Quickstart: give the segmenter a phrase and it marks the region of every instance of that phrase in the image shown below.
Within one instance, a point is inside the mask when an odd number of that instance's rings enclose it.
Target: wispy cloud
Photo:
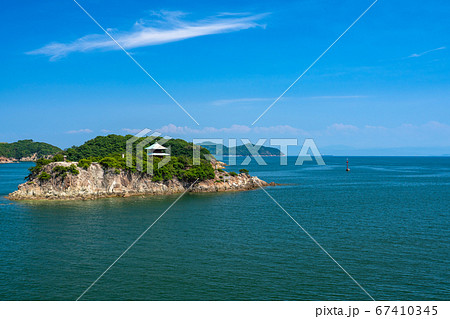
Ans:
[[[139,133],[142,129],[137,129],[127,128],[123,128],[122,131],[123,131],[130,134],[135,134]]]
[[[412,54],[406,58],[417,58],[429,53],[436,51],[443,50],[447,48],[444,46],[442,47],[436,48],[431,50],[425,51],[421,53],[416,53]]]
[[[349,124],[337,123],[335,123],[331,125],[326,128],[331,131],[344,132],[353,132],[358,131],[359,128],[356,126]]]
[[[80,129],[78,130],[71,130],[66,132],[66,134],[78,134],[86,133],[90,133],[94,132],[90,129]]]
[[[114,29],[108,29],[113,35],[116,40],[126,49],[130,49],[179,41],[191,38],[208,35],[231,32],[263,26],[257,22],[267,15],[267,13],[261,14],[222,14],[195,21],[186,21],[181,18],[187,15],[182,12],[164,11],[152,13],[154,17],[152,20],[146,19],[141,19],[135,23],[131,30],[121,32]],[[28,52],[28,54],[48,55],[53,60],[73,52],[87,52],[95,50],[115,50],[119,49],[116,43],[104,34],[90,34],[68,43],[53,42],[41,48]]]
[[[376,126],[370,125],[366,125],[365,124],[364,129],[368,130],[379,131],[386,131],[389,129],[383,126]]]

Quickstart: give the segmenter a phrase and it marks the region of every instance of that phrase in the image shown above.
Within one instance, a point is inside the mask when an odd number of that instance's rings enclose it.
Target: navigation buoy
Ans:
[[[347,157],[346,163],[347,167],[346,170],[347,172],[350,171],[348,164],[349,162]]]

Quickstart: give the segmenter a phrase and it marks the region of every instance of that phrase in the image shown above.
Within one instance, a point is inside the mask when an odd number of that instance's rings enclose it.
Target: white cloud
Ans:
[[[135,129],[127,128],[123,128],[122,131],[123,131],[130,134],[136,134],[140,132],[141,131],[143,130],[141,129]]]
[[[223,128],[205,127],[201,129],[193,129],[189,127],[185,126],[175,126],[174,124],[170,124],[160,128],[155,130],[155,131],[166,134],[194,135],[202,134],[221,133],[221,132],[228,133],[246,133],[251,129],[247,126],[237,125],[233,125],[228,128]]]
[[[333,131],[348,132],[353,132],[358,131],[358,127],[354,126],[354,125],[339,123],[335,123],[331,125],[326,129]]]
[[[163,11],[157,13],[152,14],[158,18],[150,20],[141,19],[135,23],[133,27],[130,31],[122,32],[107,28],[115,34],[111,34],[125,49],[130,49],[161,44],[178,41],[201,36],[231,32],[263,26],[256,22],[268,14],[223,14],[196,21],[187,21],[180,19],[187,14],[181,12]],[[66,43],[53,42],[41,48],[26,53],[29,54],[41,54],[49,56],[53,60],[73,52],[86,52],[96,50],[116,50],[120,49],[115,42],[110,39],[106,34],[90,34],[82,37],[72,42]]]
[[[377,131],[385,131],[389,129],[383,126],[378,126],[366,125],[365,124],[364,129],[368,130]]]
[[[216,132],[222,133],[221,132],[225,133],[238,134],[243,134],[250,133],[252,130],[252,128],[248,126],[244,125],[236,125],[236,124],[229,127],[216,129],[217,128],[206,128],[206,130],[208,130],[213,133]]]
[[[450,126],[439,122],[437,121],[431,121],[424,124],[423,127],[427,129],[439,130],[443,130],[450,131]]]
[[[310,134],[307,131],[287,125],[276,125],[278,126],[262,127],[255,127],[254,130],[255,133],[264,134],[274,134],[272,133],[281,134],[303,135],[305,136]]]
[[[89,129],[80,129],[78,130],[71,130],[66,132],[66,134],[73,134],[88,133],[92,133],[93,131]]]
[[[197,129],[193,129],[186,126],[180,127],[182,126],[176,126],[173,124],[169,124],[155,130],[156,131],[160,133],[169,134],[174,134],[172,135],[178,134],[182,135],[195,134],[200,132],[201,131]]]
[[[417,53],[411,54],[411,55],[407,57],[409,58],[415,58],[420,57],[424,55],[435,51],[447,49],[446,48],[445,46],[437,48],[431,50],[425,51],[421,53]]]

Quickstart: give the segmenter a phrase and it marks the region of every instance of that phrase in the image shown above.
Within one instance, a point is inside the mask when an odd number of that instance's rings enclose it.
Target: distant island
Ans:
[[[129,168],[126,164],[126,141],[134,136],[130,135],[123,136],[111,134],[107,136],[99,136],[86,142],[80,146],[74,146],[58,153],[50,158],[41,158],[36,161],[36,166],[31,167],[25,183],[19,185],[18,190],[10,194],[8,198],[14,200],[47,199],[92,199],[106,197],[124,197],[139,195],[171,194],[188,190],[192,192],[210,192],[248,190],[275,184],[269,184],[256,177],[250,176],[246,169],[241,169],[239,173],[224,171],[225,164],[214,159],[206,148],[200,147],[200,165],[193,165],[193,144],[181,139],[172,139],[165,142],[164,147],[170,147],[171,156],[169,162],[159,168],[158,164],[163,160],[161,156],[154,156],[153,161],[153,174],[147,174],[147,161],[143,160],[143,167],[138,169],[136,155],[132,156],[132,164]],[[134,150],[145,138],[140,138],[134,142]],[[156,138],[153,143],[157,142],[161,138]]]
[[[20,140],[16,142],[10,143],[0,143],[0,163],[11,163],[21,161],[35,161],[40,158],[44,157],[48,157],[56,154],[62,151],[61,149],[55,146],[51,145],[47,143],[39,142],[35,142],[30,139],[25,140]]]
[[[230,148],[224,145],[210,142],[205,142],[198,145],[200,145],[211,153],[219,155],[228,156],[253,156],[248,149],[256,146],[253,144],[245,144]],[[286,156],[279,149],[272,147],[261,146],[258,150],[258,154],[261,156]],[[219,151],[222,150],[222,152]]]

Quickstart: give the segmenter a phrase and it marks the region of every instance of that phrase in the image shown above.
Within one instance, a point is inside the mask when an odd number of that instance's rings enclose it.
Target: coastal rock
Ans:
[[[20,158],[19,161],[24,162],[33,162],[37,161],[38,157],[38,155],[39,154],[35,153],[30,156]]]
[[[44,180],[33,178],[29,181],[18,186],[18,190],[10,194],[8,198],[12,200],[57,199],[67,200],[74,199],[91,199],[109,197],[125,197],[139,195],[163,195],[183,192],[188,189],[192,192],[216,192],[249,190],[270,185],[256,177],[245,174],[239,174],[235,176],[230,176],[225,172],[216,170],[214,179],[197,182],[190,188],[191,183],[179,180],[175,178],[167,181],[153,182],[152,177],[146,174],[134,173],[125,170],[105,169],[98,163],[92,163],[88,169],[78,168],[80,174],[76,175],[68,174],[63,177],[56,174],[51,170],[56,166],[69,166],[77,162],[54,162],[44,166],[43,171],[51,175],[50,179]]]
[[[40,158],[48,159],[53,157],[53,155],[47,155],[39,156],[37,155],[39,154],[35,153],[31,155],[26,157],[22,157],[18,159],[10,157],[11,158],[0,156],[0,164],[7,163],[26,162],[35,162]]]
[[[14,163],[18,161],[14,158],[0,157],[0,164],[9,163]]]
[[[224,169],[226,165],[226,163],[219,161],[215,159],[212,159],[211,162],[211,164],[215,170],[222,169]]]

